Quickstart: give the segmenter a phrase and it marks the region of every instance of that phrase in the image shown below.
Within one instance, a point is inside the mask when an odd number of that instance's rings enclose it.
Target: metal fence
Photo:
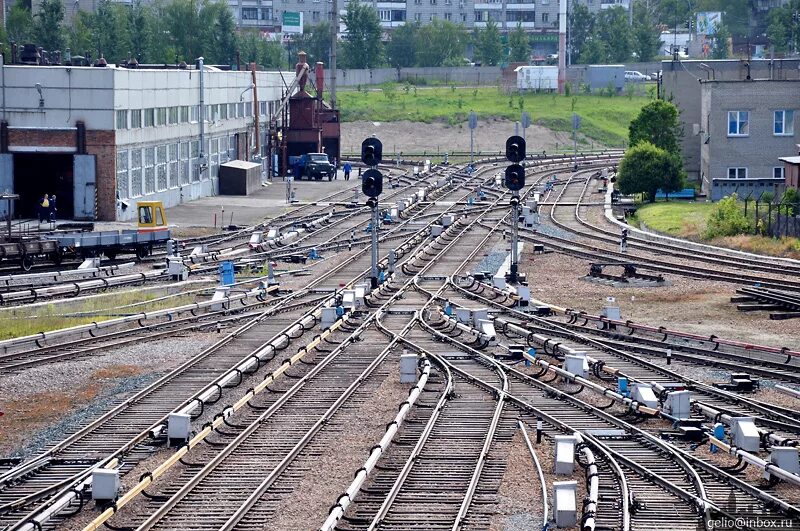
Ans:
[[[754,233],[774,237],[800,237],[800,223],[797,218],[800,213],[800,203],[786,203],[779,200],[769,201],[754,200],[747,198],[744,202],[744,216],[754,221]]]

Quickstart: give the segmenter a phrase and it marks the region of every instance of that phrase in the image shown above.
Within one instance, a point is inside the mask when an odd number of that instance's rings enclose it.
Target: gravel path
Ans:
[[[160,377],[217,340],[216,334],[196,333],[187,336],[126,344],[97,355],[31,368],[23,372],[0,375],[0,409],[6,414],[0,418],[0,455],[12,457],[27,457],[60,440]]]

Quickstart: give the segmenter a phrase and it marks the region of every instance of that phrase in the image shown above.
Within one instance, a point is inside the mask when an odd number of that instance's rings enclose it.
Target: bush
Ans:
[[[759,200],[762,203],[770,203],[772,202],[774,198],[774,194],[773,192],[765,191],[760,195]]]
[[[745,217],[743,210],[738,203],[738,197],[736,193],[719,201],[709,217],[704,237],[707,239],[751,233],[753,230],[752,222]]]

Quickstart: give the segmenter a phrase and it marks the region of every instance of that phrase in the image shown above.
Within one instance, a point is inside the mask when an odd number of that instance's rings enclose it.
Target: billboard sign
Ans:
[[[282,32],[285,34],[303,34],[303,12],[296,12],[286,11],[282,13]]]
[[[698,12],[696,26],[698,35],[714,35],[717,29],[722,23],[722,12]]]

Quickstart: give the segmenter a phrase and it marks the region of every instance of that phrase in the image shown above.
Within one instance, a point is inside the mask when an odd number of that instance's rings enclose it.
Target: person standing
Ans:
[[[56,195],[54,194],[50,196],[49,203],[49,220],[51,223],[56,221],[56,215],[57,211],[56,204]]]
[[[344,167],[343,165],[344,175],[344,179],[348,182],[352,168],[349,162],[345,162]]]
[[[49,212],[49,199],[47,194],[44,194],[42,198],[39,203],[38,214],[39,223],[41,224],[47,217]]]

